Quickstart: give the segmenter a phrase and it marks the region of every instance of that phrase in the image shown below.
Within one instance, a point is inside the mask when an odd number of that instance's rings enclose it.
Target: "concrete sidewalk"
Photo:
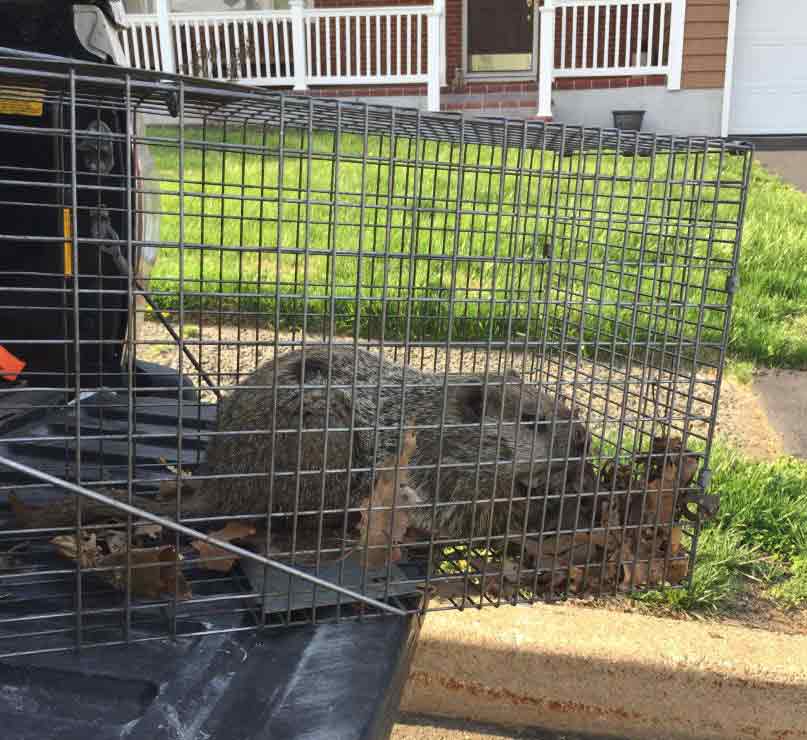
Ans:
[[[464,719],[498,726],[535,727],[555,732],[652,740],[741,739],[768,740],[807,738],[807,635],[794,636],[707,622],[670,620],[600,609],[542,605],[427,615],[402,704],[402,712]]]
[[[782,151],[759,151],[755,152],[755,158],[759,160],[767,170],[778,175],[798,189],[807,193],[807,150],[786,150]]]
[[[403,715],[393,729],[390,740],[616,740],[612,737],[549,732],[533,727],[522,728],[498,726],[431,716]]]

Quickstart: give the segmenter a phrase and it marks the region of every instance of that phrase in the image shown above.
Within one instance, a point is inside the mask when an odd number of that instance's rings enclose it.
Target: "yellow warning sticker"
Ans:
[[[24,88],[13,86],[0,86],[0,114],[39,117],[43,114],[44,91],[38,88]]]
[[[18,115],[36,117],[41,117],[43,113],[43,104],[41,101],[0,99],[0,114],[7,115]]]
[[[64,252],[64,276],[73,276],[73,260],[71,218],[71,212],[69,208],[64,208],[63,213]]]

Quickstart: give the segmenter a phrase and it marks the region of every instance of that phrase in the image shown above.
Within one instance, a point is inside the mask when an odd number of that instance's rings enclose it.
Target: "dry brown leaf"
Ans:
[[[189,599],[192,595],[190,587],[183,575],[177,567],[180,559],[172,545],[153,548],[135,549],[131,550],[132,574],[131,592],[133,597],[157,599],[167,596],[181,600]],[[127,552],[123,551],[110,554],[98,559],[97,567],[114,568],[99,574],[121,592],[126,590],[126,572]]]
[[[146,524],[142,525],[138,525],[134,528],[133,537],[137,539],[158,539],[161,537],[163,529],[161,525],[155,524]]]
[[[492,563],[490,559],[480,558],[473,558],[469,564],[477,571],[480,577],[479,591],[490,596],[509,599],[518,594],[520,590],[518,583],[520,574],[516,561],[505,557]]]
[[[178,467],[170,464],[165,457],[160,457],[160,463],[171,473],[176,476],[179,471]],[[180,477],[184,478],[188,478],[192,477],[192,472],[185,470],[181,470]]]
[[[165,458],[161,457],[160,462],[175,478],[160,480],[159,485],[158,498],[164,500],[176,500],[179,491],[184,495],[192,495],[196,487],[196,482],[192,481],[192,472],[184,470],[179,473],[177,466],[169,464]],[[176,475],[179,475],[179,480],[177,479]]]
[[[97,538],[99,551],[112,553],[125,552],[127,548],[127,531],[124,529],[105,530],[97,532]],[[132,530],[132,543],[135,548],[142,548],[148,544],[148,540],[159,538],[162,532],[162,526],[149,524],[134,526]]]
[[[104,532],[100,534],[100,538],[105,542],[110,553],[114,553],[124,551],[127,549],[127,535],[125,531],[113,530],[115,531]]]
[[[158,599],[167,595],[182,601],[191,597],[191,590],[184,576],[176,570],[178,559],[173,546],[131,549],[132,575],[131,593],[133,597],[139,598]],[[96,574],[119,591],[126,591],[126,578],[127,552],[125,548],[125,537],[123,549],[101,555],[96,534],[92,533],[82,539],[80,554],[81,568],[113,568]],[[55,536],[51,541],[60,555],[75,562],[79,557],[75,536],[71,535]],[[150,565],[154,567],[135,567]]]
[[[82,568],[92,568],[96,566],[99,552],[98,550],[96,534],[92,533],[83,537],[81,545],[80,556],[80,563]],[[71,560],[75,560],[79,559],[79,551],[76,544],[76,537],[73,535],[54,536],[50,541],[56,548],[59,554],[64,557]]]
[[[227,551],[201,540],[193,540],[190,545],[199,553],[202,568],[209,570],[229,573],[238,557]],[[229,542],[245,539],[255,535],[256,531],[253,525],[242,522],[233,521],[228,523],[223,529],[210,533],[210,536],[219,540]]]
[[[410,517],[407,510],[396,508],[393,518],[392,505],[407,506],[418,504],[419,500],[416,491],[407,485],[406,470],[399,470],[397,492],[395,486],[395,459],[384,460],[383,467],[391,469],[379,472],[373,492],[370,497],[362,502],[361,522],[359,526],[362,544],[367,547],[367,562],[370,567],[380,567],[386,563],[388,553],[391,563],[401,560],[401,551],[398,545],[403,540],[409,525]],[[403,448],[397,462],[402,467],[407,466],[415,450],[416,440],[414,431],[410,430],[405,434]]]
[[[682,452],[682,444],[680,439],[668,440],[660,436],[654,440],[652,450],[653,454],[663,454],[668,450],[670,455],[661,464],[657,461],[651,465],[651,477],[647,487],[648,493],[645,509],[651,521],[655,521],[656,512],[660,511],[660,521],[664,523],[671,522],[673,517],[673,508],[674,490],[679,480],[679,456]],[[691,485],[698,468],[699,461],[693,454],[685,453],[680,458],[683,466],[680,472],[680,487],[685,488]]]
[[[657,547],[654,552],[652,543],[642,539],[637,547],[627,542],[623,545],[622,554],[623,577],[620,583],[620,590],[627,591],[634,587],[660,587],[668,583],[672,585],[679,585],[688,576],[688,558],[667,561],[666,546]]]

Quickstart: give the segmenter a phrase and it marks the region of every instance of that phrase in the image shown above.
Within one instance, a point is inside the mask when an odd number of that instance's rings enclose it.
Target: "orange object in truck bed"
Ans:
[[[7,381],[12,382],[16,381],[19,373],[23,370],[26,364],[25,361],[21,360],[0,345],[0,378]]]

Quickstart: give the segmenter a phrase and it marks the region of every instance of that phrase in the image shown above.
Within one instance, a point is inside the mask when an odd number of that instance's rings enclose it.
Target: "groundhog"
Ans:
[[[374,468],[398,457],[404,427],[414,428],[415,450],[403,479],[416,493],[421,504],[407,513],[413,527],[454,538],[513,536],[557,526],[572,527],[591,513],[591,496],[596,488],[595,472],[585,460],[590,440],[585,425],[576,420],[568,407],[534,385],[525,384],[515,372],[490,376],[429,374],[388,361],[380,354],[345,344],[291,351],[262,365],[220,402],[216,434],[208,441],[207,477],[193,496],[183,497],[182,516],[265,515],[268,511],[303,528],[341,526],[345,510],[358,507],[371,491]],[[37,526],[71,525],[76,519],[71,499],[68,506],[44,509]],[[138,499],[136,505],[172,518],[176,509],[175,502]],[[85,521],[111,517],[112,509],[86,500],[83,507]]]

